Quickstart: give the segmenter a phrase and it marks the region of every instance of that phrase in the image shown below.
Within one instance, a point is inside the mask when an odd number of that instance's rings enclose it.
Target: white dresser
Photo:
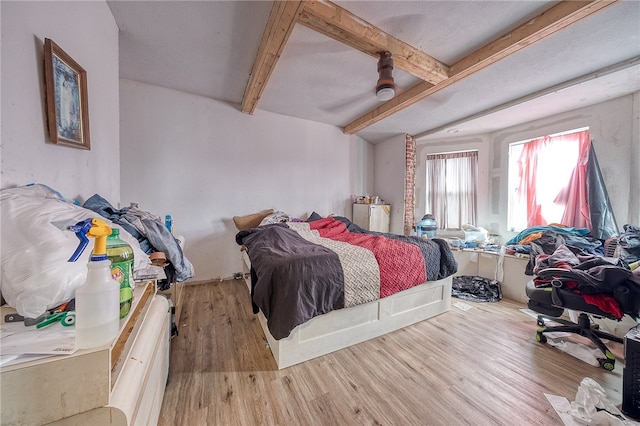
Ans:
[[[1,399],[0,424],[5,425],[153,425],[157,423],[168,375],[169,361],[170,329],[169,303],[164,296],[156,295],[155,280],[137,285],[134,294],[134,303],[129,315],[121,321],[120,334],[112,345],[79,351],[72,355],[52,357],[0,368]]]
[[[391,206],[387,204],[365,204],[353,203],[353,217],[352,222],[366,230],[388,233],[390,228],[390,220]]]

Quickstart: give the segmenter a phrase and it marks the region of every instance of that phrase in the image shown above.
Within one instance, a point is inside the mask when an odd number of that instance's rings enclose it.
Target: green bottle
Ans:
[[[111,262],[111,272],[113,279],[117,281],[120,285],[120,319],[124,318],[129,312],[131,307],[134,287],[133,270],[134,254],[130,245],[119,237],[119,229],[113,228],[111,234],[107,238],[107,246],[106,253],[108,258]]]

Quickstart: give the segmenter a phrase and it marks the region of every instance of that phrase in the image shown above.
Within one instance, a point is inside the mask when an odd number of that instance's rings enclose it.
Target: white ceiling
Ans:
[[[627,0],[619,2],[460,81],[395,114],[359,131],[358,135],[374,144],[404,132],[419,136],[423,140],[453,136],[450,129],[457,129],[455,136],[488,132],[615,98],[640,90],[640,0]],[[108,1],[120,31],[120,77],[218,99],[240,105],[272,5],[270,1]],[[263,110],[343,127],[379,105],[374,95],[377,78],[376,59],[298,24],[293,31],[257,105],[256,114]],[[390,34],[449,65],[518,26],[530,20],[558,2],[554,1],[334,1],[339,5]],[[394,74],[398,94],[420,82],[417,78],[396,68]]]

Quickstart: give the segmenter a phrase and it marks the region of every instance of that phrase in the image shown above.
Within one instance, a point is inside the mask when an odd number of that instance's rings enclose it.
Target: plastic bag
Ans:
[[[76,262],[67,262],[79,244],[78,238],[67,227],[87,218],[102,218],[98,214],[68,202],[55,191],[43,185],[33,185],[22,187],[0,190],[0,209],[2,226],[1,241],[2,250],[1,257],[2,274],[0,280],[0,292],[9,305],[13,306],[21,316],[34,319],[49,310],[73,298],[76,290],[86,279],[87,265],[93,244],[93,239]],[[106,220],[108,224],[121,230],[121,237],[134,249],[135,269],[147,266],[150,262],[148,256],[140,250],[138,242],[120,227]]]
[[[600,350],[588,347],[588,346],[568,341],[561,341],[557,342],[550,338],[547,343],[566,353],[567,353],[587,363],[596,367],[600,366],[598,359],[600,355]],[[550,337],[551,332],[546,335]]]
[[[613,403],[609,401],[603,388],[593,379],[586,377],[581,382],[577,391],[575,401],[571,403],[571,414],[574,419],[582,424],[604,426],[617,426],[634,425],[638,423],[626,419]]]

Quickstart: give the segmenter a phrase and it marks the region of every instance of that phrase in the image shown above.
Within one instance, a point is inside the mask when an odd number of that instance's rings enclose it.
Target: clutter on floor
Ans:
[[[625,416],[608,398],[603,388],[593,378],[585,377],[581,382],[578,388],[574,401],[570,402],[565,398],[557,395],[545,394],[545,396],[549,401],[565,426],[584,425],[615,426],[635,426],[640,425],[639,423]]]
[[[502,300],[502,293],[500,284],[498,281],[476,276],[454,276],[452,283],[452,296],[464,300],[475,302],[496,302]]]

